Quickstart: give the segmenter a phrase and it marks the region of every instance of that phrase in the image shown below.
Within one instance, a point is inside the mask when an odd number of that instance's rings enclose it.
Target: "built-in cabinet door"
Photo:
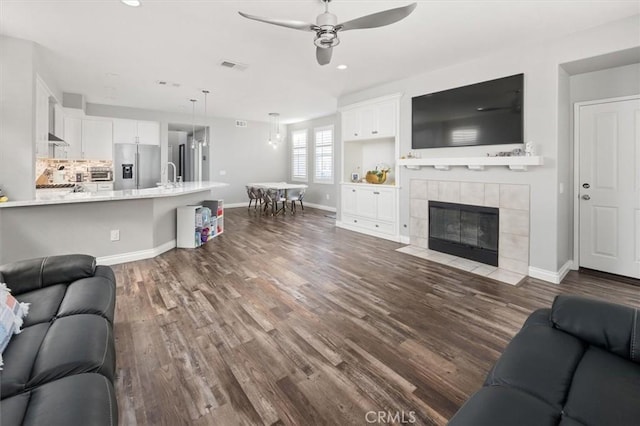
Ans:
[[[394,137],[396,134],[396,106],[394,102],[387,102],[376,105],[376,132],[378,137]]]
[[[342,186],[342,211],[346,213],[357,213],[357,190],[350,186]]]
[[[392,222],[396,221],[396,215],[395,194],[393,190],[381,189],[374,192],[377,198],[377,219]]]
[[[156,145],[160,145],[160,127],[158,122],[144,121],[137,121],[137,140],[139,144]]]
[[[84,159],[105,160],[113,160],[113,122],[105,120],[98,120],[84,119],[82,123],[82,147]]]
[[[369,107],[365,107],[358,110],[360,117],[360,128],[361,132],[360,139],[368,139],[377,137],[376,122],[376,110],[374,106]]]
[[[137,143],[137,120],[119,119],[113,119],[113,143]]]
[[[64,117],[64,134],[63,138],[69,145],[66,149],[68,159],[82,159],[82,119],[71,117]]]
[[[358,110],[354,109],[355,110],[345,111],[343,114],[343,140],[354,140],[360,138],[360,121],[359,117]]]
[[[357,189],[356,196],[357,214],[363,217],[372,218],[377,218],[377,200],[373,190],[367,188]]]

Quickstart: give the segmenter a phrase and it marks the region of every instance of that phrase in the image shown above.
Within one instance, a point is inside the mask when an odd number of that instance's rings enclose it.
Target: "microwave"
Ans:
[[[113,172],[111,168],[107,167],[93,167],[89,169],[89,177],[90,181],[94,182],[105,181],[113,181]]]

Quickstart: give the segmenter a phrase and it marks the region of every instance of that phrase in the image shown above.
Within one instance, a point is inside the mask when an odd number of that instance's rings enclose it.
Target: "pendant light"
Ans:
[[[189,99],[192,103],[192,134],[191,149],[194,150],[195,148],[195,104],[197,101],[197,99]]]
[[[205,133],[202,145],[204,147],[205,147],[209,144],[208,131],[209,127],[205,125]],[[205,100],[204,111],[205,118],[206,120],[207,112],[207,96],[210,92],[207,90],[201,90],[204,95]]]

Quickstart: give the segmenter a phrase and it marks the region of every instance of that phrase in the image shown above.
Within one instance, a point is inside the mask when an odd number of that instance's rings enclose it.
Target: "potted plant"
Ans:
[[[382,184],[386,181],[388,172],[390,171],[390,168],[386,166],[376,166],[375,170],[371,170],[367,171],[366,176],[366,182],[373,184]]]

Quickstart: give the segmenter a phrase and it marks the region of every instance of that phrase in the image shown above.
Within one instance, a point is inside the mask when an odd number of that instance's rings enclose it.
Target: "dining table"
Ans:
[[[260,182],[256,183],[248,183],[247,185],[250,187],[260,188],[265,190],[274,189],[280,191],[284,191],[284,198],[288,199],[288,190],[294,190],[307,189],[309,185],[303,184],[292,183],[282,182]],[[284,214],[286,214],[286,208],[287,204],[285,201],[282,209]],[[273,213],[275,216],[276,212],[276,203],[274,203],[272,207]]]

